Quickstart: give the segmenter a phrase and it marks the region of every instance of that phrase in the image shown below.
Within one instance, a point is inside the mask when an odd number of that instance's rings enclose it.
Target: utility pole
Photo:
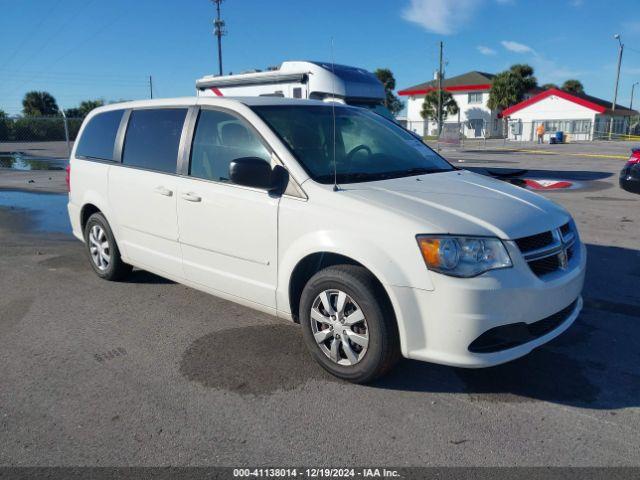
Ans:
[[[634,91],[636,85],[640,84],[640,82],[635,82],[632,86],[631,93],[630,106],[630,110],[633,110]]]
[[[149,84],[150,98],[153,99],[153,88],[152,77],[150,74],[149,79]]]
[[[439,60],[438,79],[437,83],[438,93],[438,110],[437,114],[438,132],[438,140],[440,136],[442,131],[442,105],[443,101],[442,94],[443,63],[443,43],[444,42],[440,41],[439,50]]]
[[[220,6],[223,0],[212,0],[216,5],[217,16],[214,22],[214,33],[217,38],[218,54],[218,71],[219,76],[223,76],[222,57],[222,36],[226,34],[225,26],[225,22],[221,18]]]
[[[614,93],[614,98],[612,104],[612,112],[610,121],[609,136],[609,140],[612,140],[613,131],[614,115],[616,107],[618,90],[622,58],[624,48],[624,44],[621,42],[619,33],[613,36],[619,43],[619,47],[617,69],[617,73],[615,86]]]

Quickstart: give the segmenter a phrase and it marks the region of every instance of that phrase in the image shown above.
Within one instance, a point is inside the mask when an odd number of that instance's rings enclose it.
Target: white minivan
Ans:
[[[269,97],[235,98],[200,97],[115,104],[95,109],[84,121],[70,159],[68,208],[74,235],[85,243],[92,268],[105,280],[123,280],[134,266],[209,293],[302,324],[303,337],[314,358],[333,375],[355,382],[369,382],[389,370],[400,357],[462,367],[486,367],[518,358],[562,333],[573,323],[582,308],[581,292],[585,274],[586,252],[570,214],[557,204],[524,189],[455,167],[397,124],[365,109],[341,104]]]

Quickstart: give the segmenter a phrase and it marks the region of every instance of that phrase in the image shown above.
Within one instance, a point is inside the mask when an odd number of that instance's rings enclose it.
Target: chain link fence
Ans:
[[[0,143],[17,142],[23,143],[34,142],[69,141],[75,140],[83,120],[82,118],[66,118],[62,116],[40,117],[20,116],[22,117],[0,117]]]
[[[451,141],[456,134],[460,140],[482,140],[492,138],[503,138],[503,130],[500,126],[500,122],[481,119],[471,119],[463,122],[443,122],[442,132],[446,132],[447,140]],[[438,130],[437,123],[430,121],[410,121],[408,120],[401,123],[407,129],[429,140],[434,140],[438,138]]]
[[[640,118],[631,118],[615,118],[612,125],[609,118],[596,118],[595,122],[590,119],[560,120],[542,120],[526,122],[515,120],[505,121],[501,119],[487,120],[470,120],[463,122],[445,122],[439,137],[437,130],[437,123],[425,121],[404,121],[403,124],[407,129],[428,140],[443,144],[460,146],[484,144],[487,139],[501,139],[508,142],[549,143],[559,141],[563,143],[603,140],[640,141]],[[543,136],[538,136],[541,131]]]

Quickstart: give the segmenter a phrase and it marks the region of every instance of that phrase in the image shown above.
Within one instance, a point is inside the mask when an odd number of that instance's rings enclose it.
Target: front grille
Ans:
[[[563,236],[567,236],[568,234],[572,233],[571,227],[570,223],[567,223],[560,227],[560,230]]]
[[[536,250],[552,244],[553,242],[553,237],[551,232],[543,232],[543,233],[521,238],[515,241],[522,253],[526,253],[530,251]]]
[[[569,221],[558,229],[516,239],[515,242],[523,255],[533,273],[539,277],[542,277],[568,267],[568,264],[575,255],[575,243],[577,236],[572,224]]]
[[[495,327],[483,333],[469,345],[468,350],[473,353],[492,353],[516,347],[541,337],[554,330],[567,320],[576,308],[577,299],[568,306],[562,310],[543,319],[533,323],[529,324],[522,322]]]
[[[552,256],[528,262],[530,268],[536,275],[540,276],[557,271],[560,267],[560,261],[558,255],[554,255]]]

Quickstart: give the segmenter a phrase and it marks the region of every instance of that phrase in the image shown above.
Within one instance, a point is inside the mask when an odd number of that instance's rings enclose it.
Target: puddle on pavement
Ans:
[[[24,171],[37,170],[64,170],[67,163],[66,159],[40,157],[32,156],[19,152],[12,152],[14,153],[0,155],[0,168],[5,168]]]
[[[62,233],[71,233],[71,227],[68,216],[67,210],[68,196],[64,194],[38,193],[15,191],[0,191],[0,207],[5,207],[19,211],[18,215],[27,215],[33,229],[39,231]]]
[[[226,390],[241,394],[260,395],[268,394],[281,390],[292,390],[311,380],[318,380],[334,382],[340,381],[325,372],[316,364],[307,351],[302,338],[301,327],[295,324],[285,325],[268,325],[263,325],[235,328],[214,332],[195,340],[187,350],[181,360],[180,371],[185,377],[206,387]]]

